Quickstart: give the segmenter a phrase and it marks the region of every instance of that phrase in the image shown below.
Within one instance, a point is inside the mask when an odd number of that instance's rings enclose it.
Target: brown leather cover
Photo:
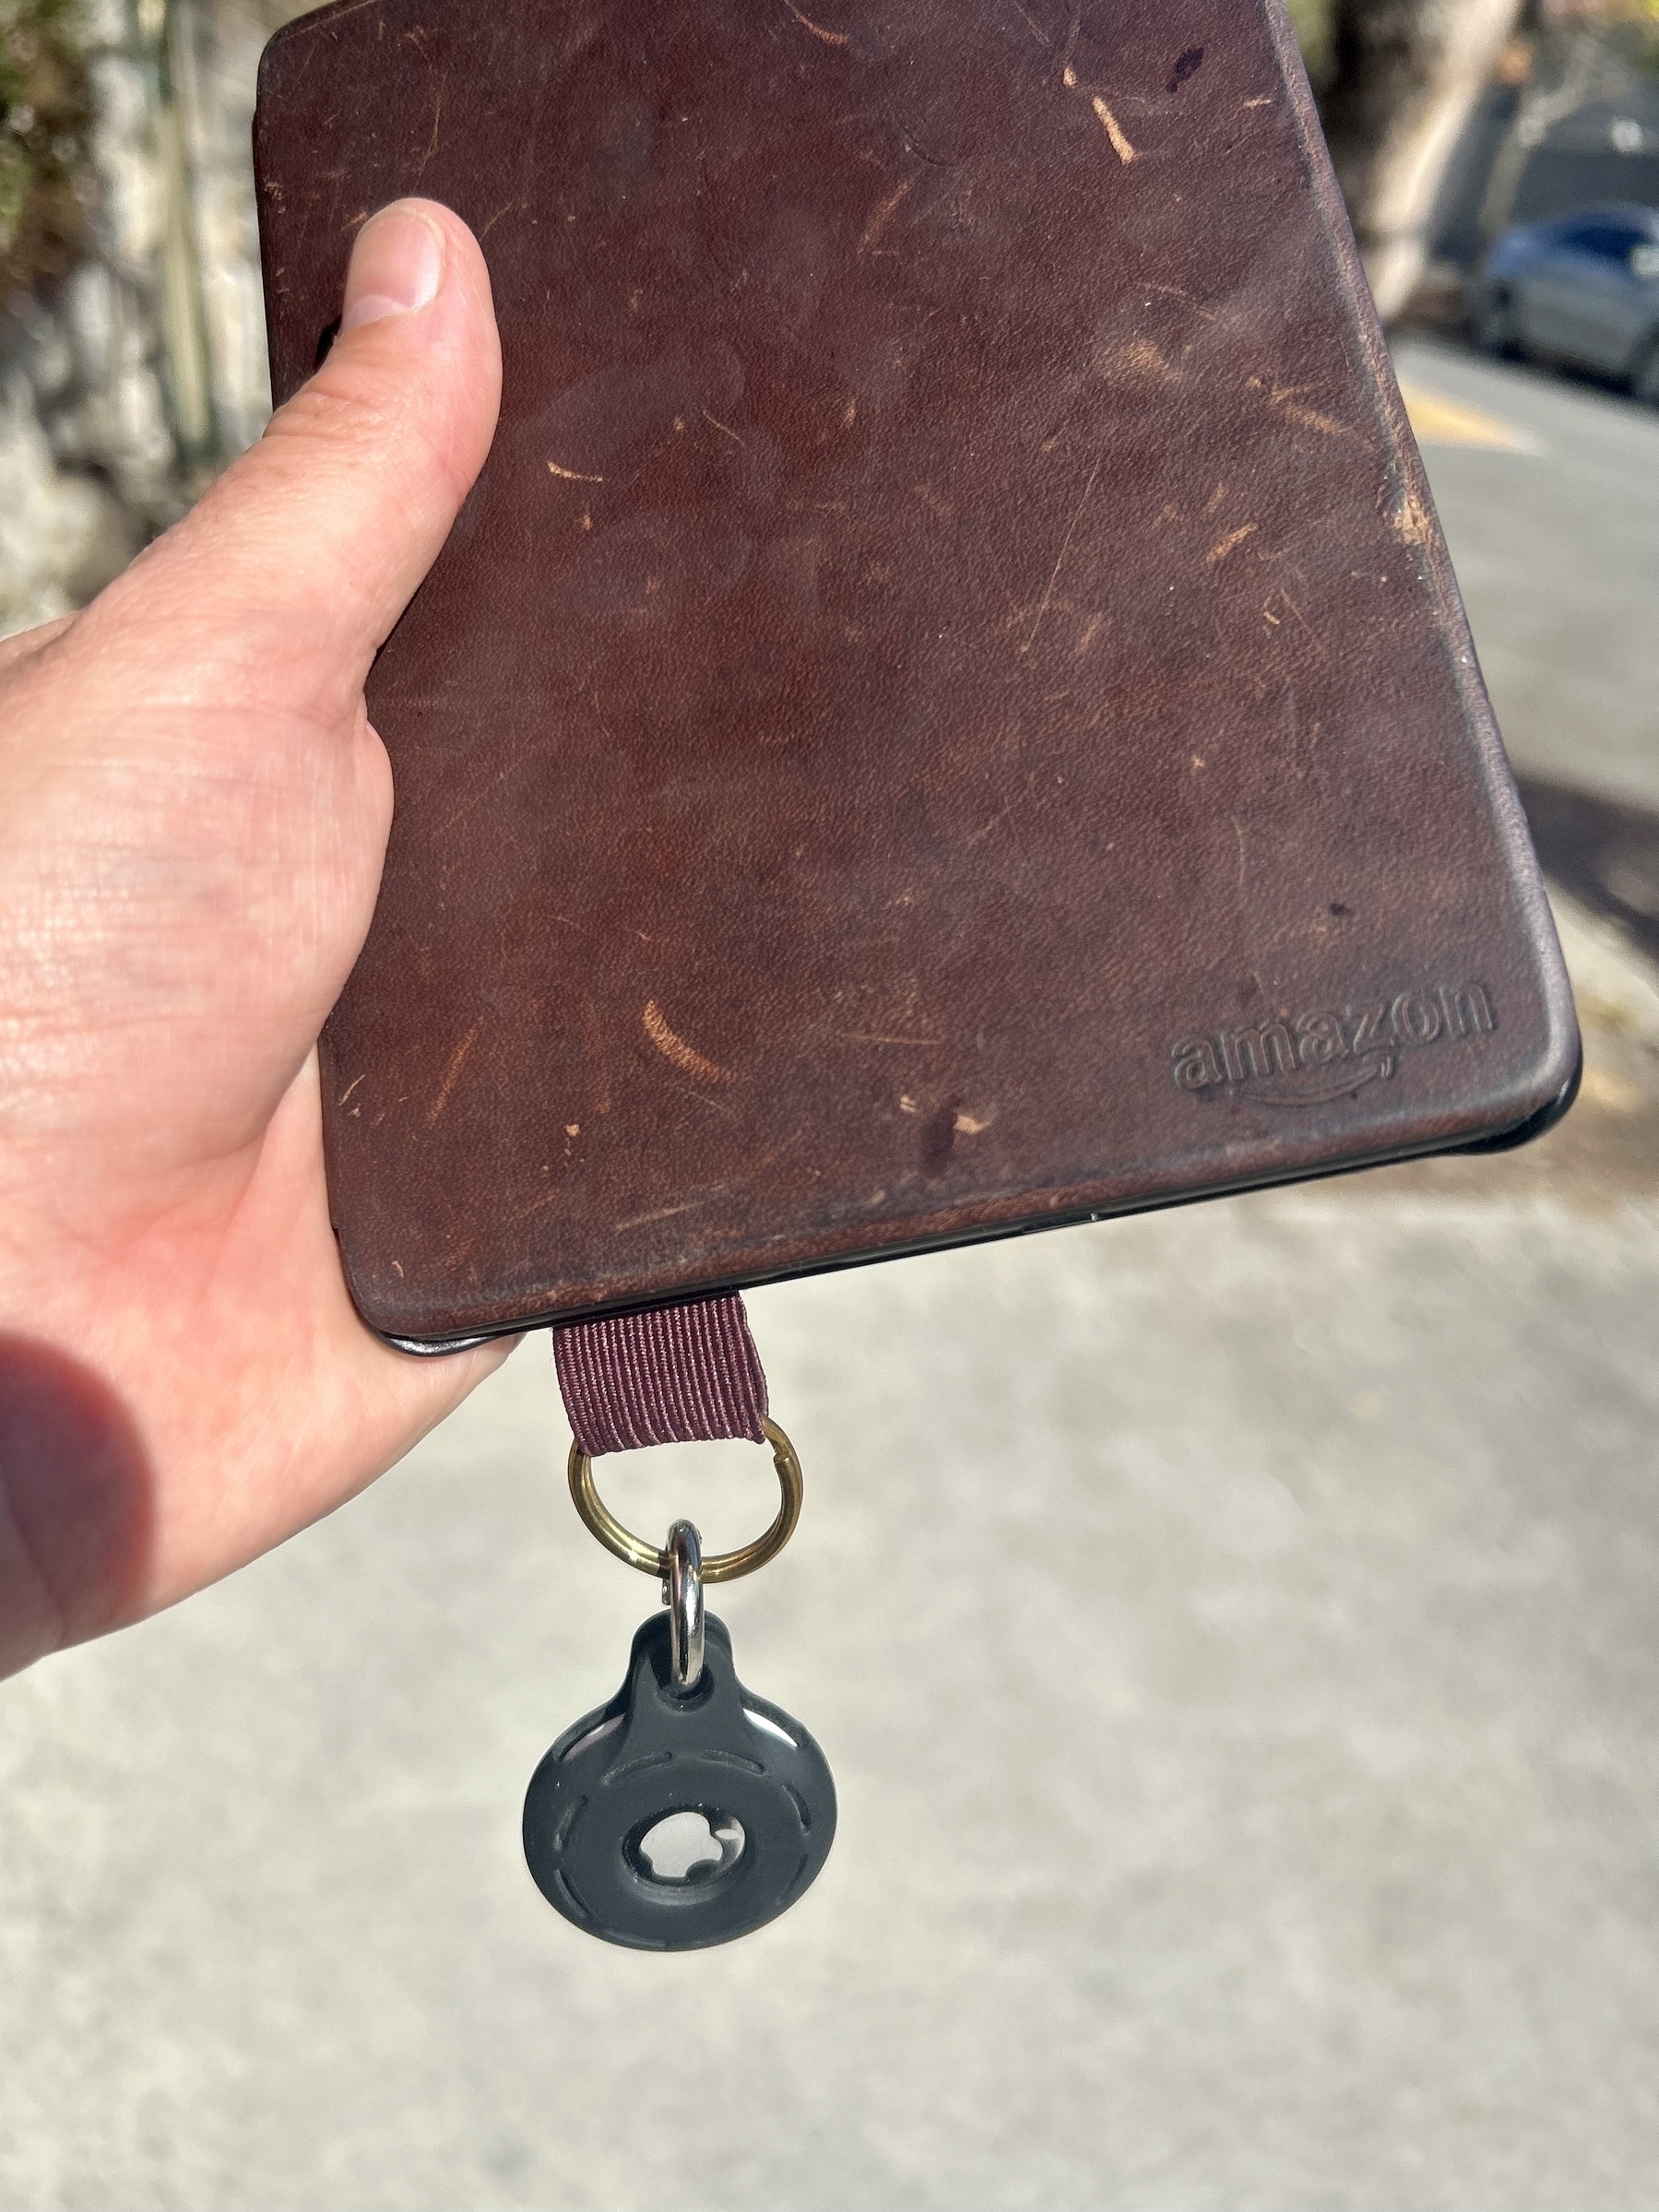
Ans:
[[[280,31],[265,55],[255,140],[276,396],[311,373],[364,214],[409,191],[453,205],[483,240],[502,319],[506,391],[493,454],[438,563],[375,665],[369,705],[396,765],[397,819],[373,933],[324,1040],[329,1177],[352,1295],[381,1332],[438,1342],[1457,1145],[1527,1123],[1570,1085],[1578,1040],[1559,955],[1445,554],[1278,0],[344,0]]]

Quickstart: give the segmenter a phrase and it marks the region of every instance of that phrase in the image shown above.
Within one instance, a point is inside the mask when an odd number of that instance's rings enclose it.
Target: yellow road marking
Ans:
[[[1542,449],[1537,441],[1517,426],[1473,406],[1452,399],[1404,379],[1399,386],[1414,432],[1420,444],[1459,445],[1536,455]]]

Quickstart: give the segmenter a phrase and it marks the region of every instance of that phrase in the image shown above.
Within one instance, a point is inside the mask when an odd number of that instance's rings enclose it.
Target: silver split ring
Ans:
[[[696,1528],[684,1519],[673,1522],[665,1549],[664,1600],[670,1613],[671,1686],[681,1695],[695,1688],[703,1676],[705,1659],[705,1615],[700,1535]]]

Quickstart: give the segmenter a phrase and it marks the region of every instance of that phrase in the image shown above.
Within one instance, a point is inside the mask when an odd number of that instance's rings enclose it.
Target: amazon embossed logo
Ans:
[[[1245,1087],[1251,1099],[1263,1105],[1292,1107],[1327,1103],[1392,1074],[1403,1052],[1492,1033],[1497,1025],[1491,994],[1477,981],[1406,990],[1367,1005],[1336,1011],[1325,1009],[1180,1037],[1170,1047],[1171,1076],[1178,1090],[1199,1094],[1214,1086]]]

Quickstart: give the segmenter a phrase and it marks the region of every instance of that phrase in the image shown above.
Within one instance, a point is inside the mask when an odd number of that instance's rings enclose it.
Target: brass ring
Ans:
[[[800,1518],[803,1494],[802,1475],[795,1449],[781,1428],[763,1416],[762,1428],[771,1449],[782,1495],[778,1514],[760,1538],[742,1547],[703,1559],[700,1578],[705,1584],[729,1581],[752,1572],[774,1558],[789,1540]],[[613,1517],[597,1492],[590,1456],[573,1441],[568,1464],[570,1492],[578,1515],[593,1535],[614,1555],[641,1571],[661,1578],[669,1574],[670,1554],[633,1534]]]

